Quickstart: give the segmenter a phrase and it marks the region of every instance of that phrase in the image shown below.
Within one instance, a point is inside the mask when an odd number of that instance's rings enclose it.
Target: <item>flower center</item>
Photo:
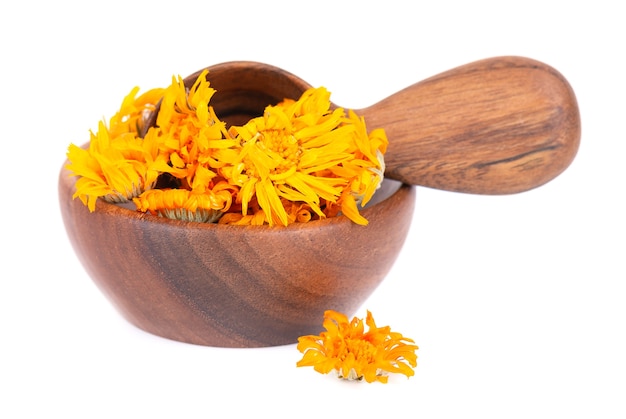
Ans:
[[[368,364],[374,362],[375,358],[376,347],[368,341],[361,339],[346,339],[346,350],[342,357],[344,360],[348,353],[352,353],[356,359],[366,361],[364,362]]]
[[[278,166],[275,170],[279,172],[285,171],[290,167],[298,164],[300,151],[300,148],[296,139],[293,135],[284,133],[282,130],[273,130],[268,132],[263,136],[265,140],[264,143],[268,148],[280,156],[280,162]]]
[[[274,176],[292,172],[298,166],[302,150],[295,136],[283,130],[276,129],[266,130],[259,133],[257,144],[267,155],[273,159],[274,163],[270,170],[270,175]]]

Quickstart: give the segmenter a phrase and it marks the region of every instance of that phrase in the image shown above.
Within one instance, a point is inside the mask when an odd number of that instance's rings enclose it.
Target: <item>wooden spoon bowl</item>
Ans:
[[[495,194],[515,193],[541,185],[562,172],[571,162],[577,150],[580,134],[578,108],[571,88],[560,74],[544,64],[523,58],[507,57],[476,62],[418,83],[370,107],[356,111],[364,116],[369,128],[386,128],[390,142],[386,157],[385,181],[370,206],[361,212],[370,221],[368,226],[358,226],[343,216],[285,227],[216,225],[176,221],[144,214],[99,200],[93,213],[73,197],[76,182],[63,167],[59,179],[59,196],[62,215],[70,241],[89,275],[125,318],[143,330],[167,338],[195,344],[231,347],[257,347],[295,343],[299,336],[320,333],[324,310],[333,309],[350,315],[359,308],[387,274],[403,246],[413,215],[416,185],[463,192]],[[209,80],[217,92],[211,100],[218,116],[230,124],[240,124],[263,113],[264,107],[287,98],[297,99],[310,85],[285,70],[259,63],[235,62],[209,67]],[[190,87],[201,71],[184,79]]]

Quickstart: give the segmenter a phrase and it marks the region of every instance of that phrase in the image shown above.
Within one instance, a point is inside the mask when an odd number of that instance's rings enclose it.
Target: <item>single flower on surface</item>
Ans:
[[[268,104],[263,114],[240,126],[225,126],[209,103],[216,91],[211,87],[206,69],[188,89],[181,78],[173,77],[169,87],[162,89],[153,89],[137,98],[137,87],[124,99],[120,111],[107,123],[101,122],[96,133],[92,133],[88,149],[70,145],[67,155],[69,162],[67,167],[77,179],[75,195],[94,212],[98,197],[110,202],[133,201],[138,211],[180,220],[242,225],[289,225],[343,214],[357,224],[366,225],[368,221],[358,212],[371,198],[382,182],[384,173],[384,155],[388,143],[384,130],[375,129],[368,133],[363,119],[353,112],[331,107],[330,94],[324,87],[308,89],[298,100],[287,99],[277,104]],[[154,126],[147,127],[149,119],[155,121]],[[156,111],[156,118],[149,118]]]
[[[327,330],[318,336],[311,335],[299,337],[297,348],[303,355],[302,359],[296,363],[298,367],[312,366],[315,371],[324,374],[334,371],[340,378],[348,380],[364,380],[370,383],[376,381],[387,383],[388,379],[388,373],[400,373],[409,377],[414,375],[413,369],[417,364],[417,356],[415,352],[418,348],[412,339],[407,338],[396,332],[391,331],[389,326],[377,327],[372,315],[368,310],[365,322],[368,328],[366,332],[363,320],[355,317],[350,322],[344,314],[331,310],[327,310],[324,315],[323,327]]]

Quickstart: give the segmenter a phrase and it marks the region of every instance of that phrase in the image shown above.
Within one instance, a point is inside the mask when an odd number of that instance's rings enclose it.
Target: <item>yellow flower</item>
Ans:
[[[388,143],[383,131],[377,130],[368,137],[364,122],[351,112],[347,116],[343,108],[331,109],[330,95],[325,88],[312,89],[306,91],[297,101],[287,100],[277,105],[267,107],[263,116],[255,118],[243,126],[230,127],[229,134],[240,142],[239,154],[223,153],[222,158],[227,165],[221,168],[222,175],[241,188],[236,201],[241,204],[243,219],[248,215],[251,200],[256,199],[259,209],[263,211],[265,223],[288,225],[291,221],[283,201],[302,203],[308,206],[317,217],[322,218],[337,212],[333,207],[339,207],[348,218],[359,224],[366,225],[368,221],[359,214],[357,204],[365,205],[381,182],[384,169],[383,154]]]
[[[388,379],[387,373],[400,373],[409,377],[414,375],[413,367],[417,365],[417,356],[415,352],[418,348],[411,339],[404,337],[399,333],[391,331],[389,326],[383,327],[377,327],[371,313],[367,311],[366,323],[369,331],[365,332],[363,320],[354,317],[351,321],[344,315],[335,311],[329,310],[325,312],[323,325],[326,331],[317,336],[304,336],[299,338],[297,348],[303,355],[302,359],[297,363],[297,367],[312,366],[316,372],[324,374],[335,371],[340,378],[351,380],[360,380],[364,379],[368,382],[380,381],[386,383]]]
[[[109,134],[113,137],[117,137],[124,133],[139,133],[143,132],[145,124],[150,116],[155,110],[159,101],[163,95],[165,89],[159,88],[155,88],[148,91],[136,98],[139,91],[139,87],[134,87],[128,95],[124,99],[118,112],[109,120]]]
[[[162,90],[158,89],[150,91],[135,100],[137,90],[133,89],[125,98],[119,111],[109,122],[109,127],[101,120],[96,133],[90,132],[90,141],[87,150],[70,143],[67,154],[69,162],[66,167],[74,176],[78,176],[74,198],[80,198],[88,207],[90,211],[94,211],[97,198],[101,197],[110,202],[126,202],[153,187],[159,174],[157,168],[160,164],[158,137],[149,132],[144,139],[137,136],[142,126],[146,110],[153,109]]]
[[[133,200],[138,210],[173,219],[202,222],[216,222],[230,208],[236,188],[217,176],[216,168],[220,166],[214,155],[221,150],[233,147],[237,142],[225,138],[226,133],[225,124],[219,120],[209,102],[215,91],[206,80],[206,70],[198,78],[191,88],[187,90],[181,77],[172,78],[172,83],[164,91],[155,127],[148,130],[159,136],[160,157],[164,157],[157,166],[161,173],[166,173],[179,180],[176,189],[168,188],[148,190]]]
[[[220,121],[209,104],[211,98],[215,92],[206,79],[206,70],[198,78],[191,89],[187,90],[181,77],[173,78],[169,87],[165,89],[156,122],[156,128],[161,138],[161,150],[168,164],[161,167],[162,171],[168,173],[185,182],[185,187],[191,188],[199,165],[212,172],[212,176],[216,176],[213,165],[219,166],[215,159],[215,153],[222,149],[233,147],[236,142],[225,138],[226,130],[224,122]]]
[[[214,191],[208,189],[203,193],[196,193],[192,191],[184,189],[154,189],[146,191],[133,200],[138,210],[169,218],[187,221],[206,222],[216,222],[230,206],[232,201],[232,196],[229,190],[230,185],[224,183],[217,185]]]

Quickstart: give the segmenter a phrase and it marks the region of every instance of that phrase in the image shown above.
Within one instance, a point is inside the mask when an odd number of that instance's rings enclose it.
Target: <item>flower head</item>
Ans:
[[[224,122],[219,120],[209,102],[215,92],[206,78],[205,70],[188,90],[182,78],[172,78],[171,84],[164,90],[157,117],[156,126],[149,129],[148,134],[153,133],[159,137],[159,151],[162,158],[159,168],[162,174],[166,174],[171,178],[169,187],[150,190],[134,198],[133,201],[139,211],[174,219],[202,222],[216,222],[230,209],[234,195],[238,188],[219,176],[216,169],[221,166],[215,156],[222,150],[232,148],[237,142],[227,138]]]
[[[69,162],[67,168],[78,178],[74,198],[79,197],[93,212],[97,198],[102,198],[110,202],[126,202],[153,187],[159,174],[157,168],[160,164],[158,138],[151,133],[140,139],[138,135],[145,120],[145,112],[154,109],[162,89],[153,89],[136,99],[137,89],[135,88],[125,97],[120,109],[110,120],[108,125],[103,121],[99,122],[97,133],[90,132],[91,139],[88,148],[84,149],[73,144],[69,146],[67,155]]]
[[[266,108],[263,116],[252,119],[246,125],[231,127],[229,133],[241,144],[238,153],[223,157],[227,165],[220,172],[241,188],[237,198],[242,207],[242,216],[246,216],[250,210],[250,203],[255,200],[259,210],[263,211],[266,223],[287,225],[290,221],[289,211],[284,202],[294,202],[304,204],[319,218],[334,215],[336,207],[357,224],[367,224],[367,220],[360,215],[356,204],[365,205],[382,181],[384,168],[383,155],[387,145],[387,138],[381,130],[374,130],[370,136],[366,133],[364,121],[351,112],[347,115],[343,108],[331,109],[330,94],[325,88],[310,88],[296,101],[288,100]]]
[[[389,326],[377,327],[372,315],[368,310],[365,322],[369,329],[365,331],[363,320],[355,317],[350,322],[345,315],[335,311],[329,310],[325,312],[323,325],[326,331],[317,336],[310,335],[299,338],[297,348],[303,355],[302,359],[297,363],[297,367],[312,366],[316,372],[324,374],[334,371],[338,374],[339,378],[351,380],[363,380],[370,382],[379,381],[384,383],[388,381],[387,373],[400,373],[409,377],[414,375],[413,367],[417,365],[417,356],[415,352],[418,348],[411,339],[404,337],[399,333],[391,331]]]

